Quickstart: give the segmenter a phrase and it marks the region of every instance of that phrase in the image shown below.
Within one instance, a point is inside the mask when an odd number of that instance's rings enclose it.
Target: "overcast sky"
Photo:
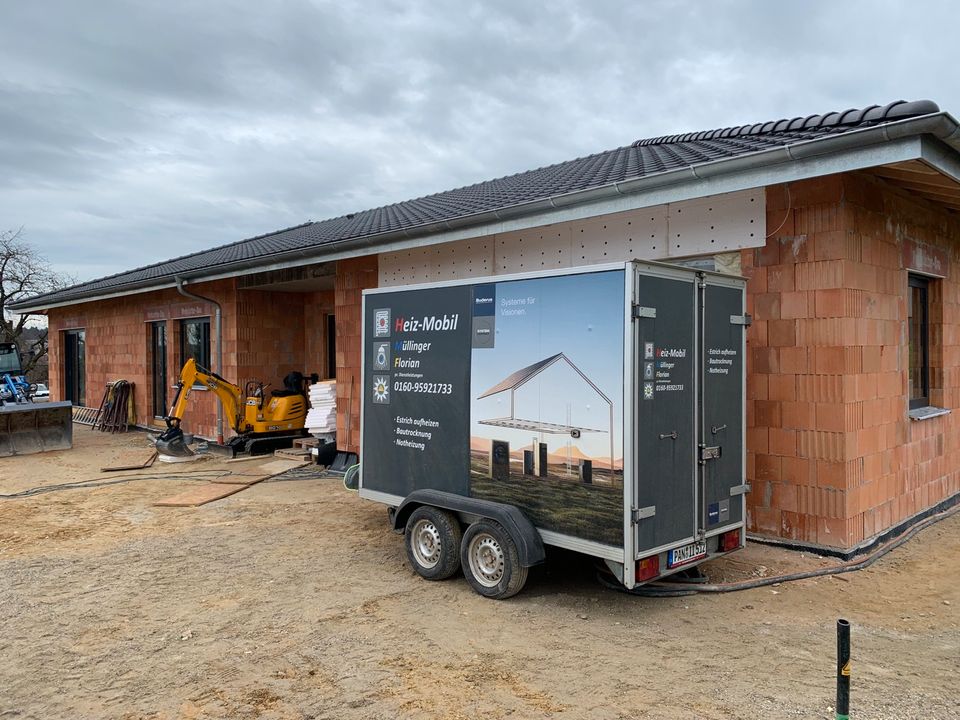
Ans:
[[[628,144],[638,138],[912,99],[931,99],[960,116],[960,88],[954,55],[960,7],[956,2],[629,2],[372,2],[123,0],[42,2],[3,2],[0,38],[0,229],[25,227],[25,237],[61,270],[86,280],[293,225],[395,202]]]

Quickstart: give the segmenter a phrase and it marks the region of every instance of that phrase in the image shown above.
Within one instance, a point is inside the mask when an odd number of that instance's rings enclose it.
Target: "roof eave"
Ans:
[[[946,111],[845,132],[793,144],[655,174],[438,222],[263,256],[177,275],[188,282],[209,281],[300,264],[304,261],[333,261],[358,254],[358,250],[390,251],[418,245],[438,243],[534,226],[528,220],[535,219],[536,224],[547,224],[605,213],[599,212],[574,213],[572,217],[563,217],[578,209],[623,205],[620,209],[605,210],[610,212],[717,194],[868,167],[849,153],[885,145],[908,150],[904,153],[872,153],[867,160],[875,165],[921,158],[923,145],[919,142],[903,143],[924,136],[937,137],[960,155],[960,124]],[[44,303],[30,299],[8,306],[9,311],[25,314],[172,287],[176,285],[170,275],[161,279],[137,282],[105,293],[93,292],[58,302]],[[844,155],[850,162],[819,165],[815,160],[830,155]],[[774,173],[765,171],[792,164],[798,168],[797,173]],[[723,178],[739,178],[740,182],[722,183]],[[629,197],[640,202],[616,202]],[[682,188],[687,192],[668,192]]]

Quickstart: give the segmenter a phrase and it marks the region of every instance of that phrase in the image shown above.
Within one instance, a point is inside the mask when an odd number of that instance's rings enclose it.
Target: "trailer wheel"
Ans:
[[[459,549],[462,533],[459,523],[451,513],[440,509],[428,506],[421,506],[412,512],[407,521],[405,528],[405,543],[408,559],[411,565],[420,576],[429,580],[444,580],[456,574],[460,567]]]
[[[480,595],[493,599],[506,599],[520,592],[526,581],[528,574],[528,567],[521,566],[516,545],[509,533],[497,522],[485,518],[470,525],[464,534],[461,546],[461,562],[466,578],[474,590]]]

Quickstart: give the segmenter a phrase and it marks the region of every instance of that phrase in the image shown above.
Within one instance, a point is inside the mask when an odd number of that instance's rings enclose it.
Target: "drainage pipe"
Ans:
[[[183,286],[185,281],[179,276],[174,277],[178,292],[187,297],[212,304],[215,308],[214,319],[214,330],[216,338],[216,365],[214,371],[218,376],[223,377],[223,370],[222,363],[223,359],[222,316],[222,307],[216,300],[189,292]],[[217,402],[217,423],[216,427],[218,444],[222,445],[224,441],[223,422],[223,403]]]

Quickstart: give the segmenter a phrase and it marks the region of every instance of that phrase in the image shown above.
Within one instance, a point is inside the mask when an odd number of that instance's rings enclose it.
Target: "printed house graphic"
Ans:
[[[615,466],[614,435],[614,408],[612,400],[582,371],[563,353],[558,353],[516,371],[477,397],[480,400],[500,393],[510,391],[510,416],[493,418],[478,421],[478,424],[555,435],[567,435],[577,439],[584,433],[606,433],[610,436],[609,455],[611,474]],[[545,419],[534,420],[516,417],[516,393],[525,385],[552,367],[564,363],[574,371],[584,384],[594,391],[609,407],[609,424],[607,430],[574,425],[569,422],[550,422]]]

